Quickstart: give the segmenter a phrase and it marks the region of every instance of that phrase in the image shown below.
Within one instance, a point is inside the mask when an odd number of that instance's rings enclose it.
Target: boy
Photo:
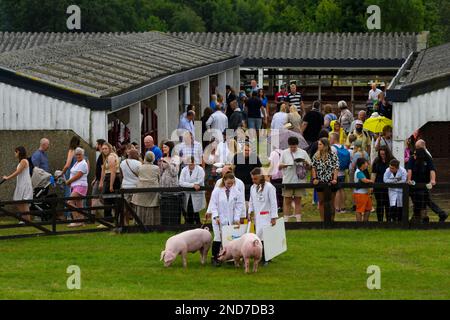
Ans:
[[[401,188],[389,188],[388,190],[390,205],[389,215],[387,219],[389,223],[393,221],[398,222],[402,221],[403,203],[403,193]],[[386,171],[383,179],[384,183],[395,183],[397,184],[406,183],[407,179],[407,172],[404,168],[400,166],[400,162],[396,159],[392,159],[389,164],[389,167]]]
[[[356,221],[360,222],[365,221],[369,221],[370,213],[372,209],[372,201],[371,196],[372,190],[367,188],[359,188],[355,189],[353,195],[356,206]],[[368,178],[366,174],[368,167],[368,161],[364,158],[359,158],[356,162],[356,166],[357,168],[354,175],[354,179],[355,183],[360,183],[369,184],[374,182]]]

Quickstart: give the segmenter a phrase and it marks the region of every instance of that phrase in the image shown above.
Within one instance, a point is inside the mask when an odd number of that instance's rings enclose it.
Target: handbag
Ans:
[[[295,159],[294,158],[293,154],[291,151],[291,155],[293,159],[293,162],[296,168],[296,173],[297,177],[301,180],[303,180],[305,179],[307,174],[306,169],[304,163],[296,163]]]

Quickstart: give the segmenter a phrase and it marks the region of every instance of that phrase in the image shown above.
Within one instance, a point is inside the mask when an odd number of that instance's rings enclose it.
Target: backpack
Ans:
[[[339,161],[339,169],[342,171],[348,169],[351,161],[350,153],[342,144],[340,147],[336,145],[332,145],[336,148]]]

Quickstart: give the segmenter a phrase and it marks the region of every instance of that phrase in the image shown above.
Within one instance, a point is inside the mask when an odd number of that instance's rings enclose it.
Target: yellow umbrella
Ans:
[[[391,126],[392,128],[392,120],[387,118],[383,116],[379,116],[379,117],[368,118],[364,123],[363,128],[368,131],[370,131],[374,133],[380,133],[382,132],[384,127],[387,126]]]

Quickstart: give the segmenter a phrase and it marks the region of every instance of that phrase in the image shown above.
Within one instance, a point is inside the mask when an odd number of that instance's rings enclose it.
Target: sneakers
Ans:
[[[108,227],[102,224],[99,224],[97,227],[97,229],[103,229]]]
[[[302,218],[301,219],[301,214],[297,214],[296,216],[295,214],[296,222],[301,222]]]
[[[449,214],[445,213],[439,216],[439,222],[445,222],[448,217],[448,215]]]
[[[80,227],[84,226],[84,223],[70,223],[68,226],[68,228],[73,228]]]

